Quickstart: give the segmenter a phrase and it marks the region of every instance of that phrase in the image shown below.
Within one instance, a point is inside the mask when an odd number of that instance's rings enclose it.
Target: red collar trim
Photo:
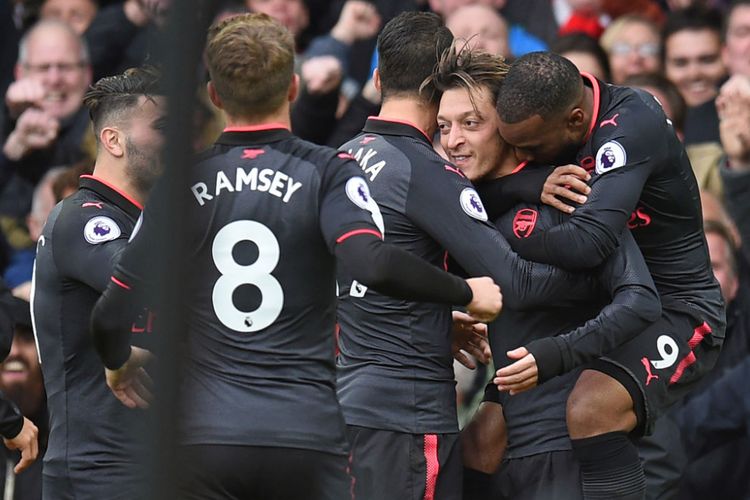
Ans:
[[[581,72],[581,76],[586,79],[590,81],[594,95],[594,100],[592,117],[588,132],[585,138],[587,142],[593,132],[595,125],[598,120],[599,116],[599,108],[600,104],[601,92],[598,82],[595,77],[590,74],[585,72]]]
[[[130,202],[140,210],[143,211],[143,205],[137,201],[131,196],[115,186],[108,182],[100,178],[93,175],[85,174],[80,176],[81,178],[85,178],[94,180],[106,186],[119,194]]]
[[[254,125],[240,126],[226,127],[222,132],[249,132],[280,129],[289,130],[288,126],[282,123],[265,123],[267,124]]]
[[[511,175],[519,172],[525,168],[528,164],[528,161],[523,161],[515,167],[513,171],[512,170]]]
[[[390,118],[384,118],[376,116],[370,116],[367,120],[373,120],[397,123],[409,126],[416,129],[423,134],[426,139],[432,144],[432,140],[426,132],[419,127],[413,123],[405,120],[394,119]]]

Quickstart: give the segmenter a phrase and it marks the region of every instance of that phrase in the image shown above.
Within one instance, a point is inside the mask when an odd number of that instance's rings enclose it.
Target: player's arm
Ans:
[[[551,266],[522,259],[511,249],[509,243],[490,223],[478,195],[467,180],[442,168],[428,168],[413,168],[406,205],[406,215],[420,228],[430,234],[470,276],[490,276],[499,284],[503,294],[504,305],[516,310],[527,310],[542,306],[557,305],[572,305],[595,295],[598,289],[595,281],[586,276],[567,272]]]
[[[19,463],[15,466],[14,471],[17,475],[31,465],[36,459],[38,455],[38,429],[31,421],[23,416],[17,406],[0,393],[0,433],[3,437],[3,442],[7,448],[20,450],[21,456]]]
[[[602,356],[637,336],[661,316],[661,302],[641,253],[631,234],[627,231],[623,233],[621,246],[607,261],[599,272],[606,289],[612,294],[612,302],[603,308],[597,316],[569,333],[534,340],[522,348],[509,352],[508,356],[517,361],[497,371],[495,382],[504,390],[509,390],[513,394],[530,388]]]
[[[395,246],[387,244],[373,232],[367,232],[348,237],[336,245],[335,253],[339,262],[355,280],[382,294],[397,298],[426,302],[431,302],[465,306],[480,321],[492,321],[501,307],[501,297],[497,286],[490,278],[477,278],[465,280],[446,272],[416,256]]]
[[[616,129],[616,133],[597,141],[596,158],[597,170],[591,182],[587,203],[575,209],[568,221],[549,230],[536,232],[529,237],[514,242],[514,249],[525,258],[573,270],[590,269],[600,265],[617,247],[619,238],[639,200],[644,186],[654,168],[667,153],[668,140],[662,128],[653,122],[657,118],[649,118],[637,127],[621,118],[623,123]],[[624,135],[626,130],[637,130],[638,134]],[[649,138],[648,144],[644,144],[644,138]]]
[[[324,170],[321,186],[320,223],[324,238],[339,260],[353,278],[383,294],[416,301],[435,302],[467,306],[468,311],[481,321],[488,321],[496,316],[502,304],[499,288],[489,279],[464,281],[401,249],[382,242],[382,215],[377,204],[370,195],[366,181],[358,175],[361,171],[354,161],[336,159]]]

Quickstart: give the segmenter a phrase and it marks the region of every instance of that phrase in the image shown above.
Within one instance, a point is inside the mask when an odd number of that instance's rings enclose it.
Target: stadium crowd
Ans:
[[[339,399],[344,407],[347,444],[337,442],[316,451],[347,450],[356,498],[574,499],[579,498],[750,499],[750,217],[750,0],[236,0],[219,2],[195,94],[193,152],[209,150],[219,159],[243,143],[245,155],[263,155],[267,137],[253,136],[242,110],[265,105],[253,100],[253,90],[234,91],[242,56],[231,61],[233,19],[247,13],[263,13],[285,27],[295,46],[290,62],[299,78],[265,116],[288,117],[292,135],[318,146],[319,166],[357,159],[370,186],[361,206],[376,222],[352,214],[349,228],[388,240],[389,223],[414,224],[414,239],[400,242],[421,260],[394,253],[380,274],[361,271],[386,250],[351,242],[320,220],[328,248],[350,273],[337,281],[346,292],[340,301]],[[9,353],[0,367],[0,388],[9,410],[0,410],[0,427],[6,446],[0,483],[6,499],[139,498],[118,485],[120,471],[111,474],[113,489],[90,479],[97,462],[117,461],[126,446],[111,436],[148,403],[149,390],[124,383],[149,357],[129,339],[117,348],[89,332],[88,318],[101,292],[113,304],[97,304],[103,332],[116,311],[141,312],[120,295],[143,279],[137,264],[147,245],[133,245],[120,267],[114,267],[155,187],[164,111],[156,75],[125,71],[153,64],[174,0],[0,0],[0,91],[4,97],[0,127],[0,268],[7,293],[0,298],[0,329]],[[647,391],[684,372],[656,374],[655,354],[634,361],[648,372],[641,386],[623,381],[632,366],[621,360],[617,375],[594,358],[615,352],[625,339],[594,356],[546,368],[550,345],[495,340],[514,325],[553,320],[556,335],[584,326],[617,332],[618,321],[634,321],[639,333],[671,307],[654,270],[671,262],[650,256],[647,246],[618,236],[599,262],[580,266],[530,256],[510,242],[523,261],[491,234],[465,230],[429,201],[457,187],[424,178],[429,194],[375,182],[384,165],[408,161],[414,180],[427,160],[459,174],[463,212],[476,219],[489,216],[508,241],[537,225],[547,231],[566,224],[556,213],[582,214],[597,199],[592,169],[570,168],[570,156],[540,154],[545,144],[528,147],[518,126],[526,117],[503,114],[502,103],[515,102],[522,114],[527,97],[501,89],[504,79],[540,50],[563,56],[591,80],[644,90],[655,97],[676,137],[673,158],[688,158],[699,192],[680,193],[700,200],[706,247],[725,307],[725,339],[712,342],[708,335],[690,341],[689,354],[695,362],[698,343],[707,348],[705,374],[653,406]],[[453,346],[455,378],[444,379],[443,366],[431,366],[430,351],[452,353],[440,340],[417,347],[424,359],[404,357],[381,373],[367,372],[367,353],[380,349],[358,325],[374,323],[385,338],[405,300],[442,304],[421,310],[420,336],[427,337],[450,321],[449,303],[491,320],[489,283],[454,278],[419,266],[431,258],[455,274],[490,277],[499,284],[506,310],[490,328],[491,357],[483,339]],[[84,206],[111,202],[116,209],[82,221],[77,239],[97,250],[117,241],[106,254],[70,244],[70,256],[49,256],[42,249],[52,241],[51,213],[58,229],[72,224],[58,204],[66,198]],[[644,169],[668,139],[655,133],[645,119],[633,125],[639,146],[614,152],[606,161],[593,154],[601,178],[629,153]],[[616,434],[606,447],[622,461],[632,447],[642,470],[617,461],[614,490],[598,490],[592,462],[607,462],[592,451],[596,437]],[[234,455],[215,446],[195,449],[189,459],[229,470],[246,461],[279,460],[276,456]],[[383,477],[376,460],[408,468],[410,457],[425,451],[417,472],[428,479],[408,496],[397,492],[411,477]],[[72,275],[99,268],[74,299],[55,301],[39,294],[72,286],[50,284],[68,266]],[[608,124],[625,127],[640,110],[621,107],[617,115],[588,116],[576,150]],[[670,211],[646,205],[627,213],[626,226],[634,232]],[[218,203],[222,189],[217,176],[208,186],[195,177],[191,201]],[[49,418],[67,390],[88,415]],[[299,186],[280,172],[265,190],[289,201]],[[471,318],[454,311],[454,330],[481,337],[488,330]],[[531,358],[534,381],[522,387],[504,371]],[[564,167],[538,183],[522,164],[524,160]],[[74,458],[64,439],[116,447],[110,455],[95,447]],[[502,215],[517,203],[534,217],[529,229]],[[417,404],[409,400],[413,373],[424,369],[424,377],[445,383],[419,386]],[[388,410],[392,401],[419,409],[415,424]],[[72,346],[55,339],[67,335],[55,322],[77,325],[83,334]],[[151,311],[123,322],[148,335],[152,330]],[[446,285],[444,294],[403,284],[407,277]],[[524,186],[509,179],[500,196],[485,182],[495,177],[529,179]],[[188,464],[196,499],[209,480]],[[65,362],[84,357],[91,372],[66,373]],[[356,305],[372,289],[400,298]],[[133,123],[107,136],[108,122],[127,115]],[[662,361],[677,357],[677,344],[657,344]],[[309,414],[309,423],[325,427],[340,416]],[[401,442],[399,434],[440,436],[433,441]],[[57,318],[56,310],[76,307],[86,317]],[[624,301],[635,316],[615,316],[611,308]],[[437,241],[440,252],[423,250],[436,242],[413,244],[427,233]],[[462,194],[471,188],[474,181],[485,206]],[[431,79],[411,83],[405,74],[419,75],[423,65]],[[584,375],[594,362],[608,382]],[[515,200],[498,210],[488,199],[499,196]],[[691,223],[679,214],[668,221],[675,230]],[[404,19],[403,12],[435,13],[438,17]],[[507,270],[479,258],[483,247]],[[333,267],[322,261],[321,281],[332,279]],[[541,292],[515,285],[525,281],[543,283]],[[328,171],[320,173],[324,187],[338,183]],[[272,150],[273,154],[294,156],[291,145]],[[156,218],[143,217],[144,240]],[[136,100],[106,101],[117,91]],[[457,41],[439,38],[442,23]],[[507,193],[533,190],[532,200]],[[385,208],[371,205],[404,194]],[[604,419],[616,425],[590,433]],[[323,145],[343,152],[328,159]],[[190,422],[201,433],[212,423]],[[284,38],[260,22],[270,38]],[[428,446],[436,447],[434,463],[427,456]],[[414,97],[435,87],[428,100]],[[305,357],[321,355],[308,345]],[[299,455],[298,460],[317,461],[317,456]],[[197,356],[196,366],[214,362]],[[368,404],[381,410],[366,416]],[[240,424],[226,432],[245,433]],[[428,143],[437,153],[420,152]],[[467,240],[477,247],[463,253]],[[92,489],[75,486],[92,480]]]

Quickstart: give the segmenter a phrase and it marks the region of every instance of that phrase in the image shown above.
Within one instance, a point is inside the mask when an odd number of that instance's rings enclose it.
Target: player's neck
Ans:
[[[285,105],[280,109],[270,114],[261,116],[233,116],[224,111],[223,112],[226,124],[226,128],[261,127],[265,125],[275,124],[276,125],[284,125],[287,129],[291,130],[291,122],[289,105]]]
[[[591,122],[594,118],[598,110],[594,108],[595,102],[593,90],[589,86],[584,86],[584,94],[581,103],[581,107],[584,112],[584,117],[580,142],[584,142],[588,136],[591,126]]]
[[[413,98],[392,97],[384,100],[378,117],[383,119],[390,120],[406,121],[417,127],[429,137],[434,135],[437,125],[436,126],[438,106],[428,104]]]
[[[126,172],[126,168],[118,162],[113,163],[101,158],[98,158],[94,167],[93,176],[103,181],[117,189],[143,206],[148,194],[137,187],[135,183],[129,178]]]
[[[518,166],[520,162],[516,156],[514,148],[508,145],[503,141],[503,145],[501,148],[498,160],[497,167],[494,171],[492,177],[497,178],[511,174]]]

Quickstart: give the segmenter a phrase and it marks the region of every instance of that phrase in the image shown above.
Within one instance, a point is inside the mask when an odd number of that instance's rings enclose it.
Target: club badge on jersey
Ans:
[[[482,221],[486,221],[489,219],[486,211],[477,192],[472,188],[467,187],[460,193],[460,204],[465,213],[471,217]]]
[[[596,173],[600,175],[623,166],[627,163],[627,154],[624,147],[618,142],[613,140],[607,142],[600,147],[596,154]]]
[[[84,228],[84,239],[91,244],[98,244],[118,238],[121,234],[121,230],[114,220],[105,216],[97,216],[90,219],[86,224]]]
[[[385,235],[384,224],[384,220],[377,204],[370,194],[367,182],[361,177],[352,177],[347,182],[345,188],[347,196],[354,204],[361,208],[370,212],[374,222],[382,234]]]

